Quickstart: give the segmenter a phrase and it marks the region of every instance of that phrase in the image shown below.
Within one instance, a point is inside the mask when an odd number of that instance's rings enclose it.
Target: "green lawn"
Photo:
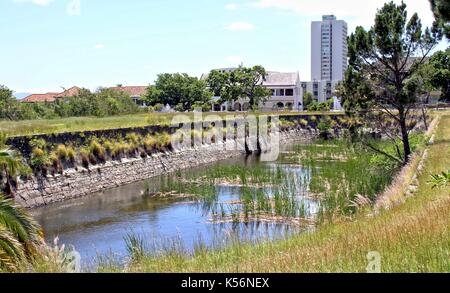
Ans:
[[[44,134],[70,132],[109,129],[121,128],[140,127],[152,125],[170,124],[175,115],[186,115],[192,117],[193,113],[146,113],[144,114],[135,114],[100,118],[92,117],[76,117],[60,119],[44,120],[16,121],[0,121],[0,132],[4,132],[9,136],[14,136],[38,134]],[[301,112],[297,113],[291,112],[276,112],[263,114],[271,114],[287,116],[288,115],[323,115],[323,113],[316,112],[312,113],[307,113]],[[229,115],[242,114],[233,112],[231,113],[204,113],[203,116],[205,117],[212,114],[223,116]],[[342,113],[326,113],[329,114],[344,114]]]
[[[435,143],[429,148],[429,156],[425,165],[425,170],[419,177],[419,188],[415,196],[407,199],[405,203],[375,216],[367,216],[368,210],[354,219],[320,226],[317,232],[297,235],[286,240],[255,245],[236,244],[224,250],[198,253],[192,257],[177,253],[172,253],[163,257],[146,257],[132,264],[126,271],[131,272],[365,272],[368,264],[367,259],[368,252],[375,251],[381,254],[381,272],[450,272],[450,191],[448,187],[433,189],[427,184],[430,174],[438,173],[450,168],[450,113],[443,113],[436,135]],[[121,271],[117,266],[106,266],[99,269],[101,271]]]

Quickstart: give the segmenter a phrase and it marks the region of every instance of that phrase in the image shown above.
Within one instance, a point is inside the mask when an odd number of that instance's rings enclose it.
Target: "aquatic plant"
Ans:
[[[145,257],[147,254],[147,250],[145,245],[145,241],[143,237],[133,232],[129,232],[124,238],[125,244],[128,254],[130,257],[132,262],[138,261]]]

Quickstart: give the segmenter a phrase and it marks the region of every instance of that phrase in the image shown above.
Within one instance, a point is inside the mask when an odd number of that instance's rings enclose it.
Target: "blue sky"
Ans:
[[[102,86],[112,86],[116,84],[133,85],[145,85],[153,82],[159,72],[185,72],[197,76],[214,68],[228,66],[261,64],[270,70],[289,71],[300,71],[302,81],[310,78],[310,22],[321,18],[321,14],[336,14],[338,18],[346,20],[351,31],[356,25],[371,26],[377,8],[382,6],[384,0],[333,0],[245,0],[239,1],[211,0],[0,0],[0,83],[18,92],[37,92],[58,91],[63,87],[75,85],[92,89]],[[406,0],[410,11],[417,11],[426,25],[430,25],[433,19],[429,7],[428,0]],[[441,44],[440,48],[444,48],[446,44]]]

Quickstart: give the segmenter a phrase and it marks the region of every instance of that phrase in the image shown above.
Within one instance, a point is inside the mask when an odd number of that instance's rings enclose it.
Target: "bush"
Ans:
[[[328,116],[323,116],[325,117],[322,117],[317,127],[320,133],[320,137],[326,139],[330,139],[332,135],[333,127],[335,126],[335,122]]]
[[[82,164],[83,167],[87,169],[89,168],[90,161],[89,156],[90,158],[90,151],[86,148],[81,148],[80,151],[80,156]]]
[[[38,171],[41,170],[45,170],[49,162],[49,159],[47,153],[42,149],[38,147],[34,147],[32,151],[31,157],[30,160],[30,165],[33,169]]]
[[[54,172],[62,173],[63,172],[63,168],[61,162],[61,161],[57,153],[53,152],[49,155],[49,162],[53,168]]]
[[[164,105],[159,103],[153,106],[154,111],[159,112],[160,112],[164,109]]]
[[[32,148],[37,148],[42,150],[46,149],[47,145],[46,141],[43,139],[34,139],[29,142],[31,143],[29,143]]]
[[[71,147],[68,147],[67,150],[67,159],[70,163],[74,163],[75,162],[76,154],[75,150]]]
[[[106,141],[102,141],[104,142],[102,143],[105,150],[106,155],[111,156],[112,150],[113,150],[114,144],[113,142],[109,140],[104,140]]]
[[[142,139],[143,138],[139,135],[135,133],[130,133],[126,135],[126,140],[127,140],[132,143],[136,145],[139,144]]]
[[[203,132],[195,129],[193,130],[191,130],[191,132],[192,138],[194,143],[197,142],[201,144],[203,143]]]
[[[163,132],[163,133],[158,134],[155,136],[156,140],[156,146],[157,146],[159,150],[163,150],[171,145],[171,137],[167,132]]]
[[[149,135],[147,135],[143,140],[143,144],[144,148],[147,153],[147,154],[151,154],[154,150],[157,143],[155,138],[153,136]]]
[[[114,144],[112,149],[111,154],[114,159],[120,159],[123,154],[127,151],[128,147],[125,143],[119,141]]]
[[[69,160],[68,159],[69,157],[68,150],[65,145],[64,145],[61,144],[56,147],[55,153],[58,158],[59,159],[63,161]]]
[[[304,119],[299,119],[299,124],[304,127],[308,126],[308,121]]]
[[[92,140],[89,147],[90,159],[91,163],[95,162],[96,163],[98,162],[96,161],[105,162],[106,160],[105,148],[96,140]],[[92,158],[92,157],[96,159],[94,161]]]

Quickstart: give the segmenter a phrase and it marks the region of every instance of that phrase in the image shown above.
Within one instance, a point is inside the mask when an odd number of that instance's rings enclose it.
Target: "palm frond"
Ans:
[[[13,271],[17,270],[17,264],[25,259],[25,253],[23,245],[15,238],[13,234],[4,227],[0,225],[0,270]]]
[[[26,211],[22,208],[15,205],[13,200],[7,199],[0,195],[0,224],[8,229],[15,237],[19,242],[23,244],[26,250],[27,254],[31,253],[33,249],[43,243],[43,234],[41,229],[32,217],[28,215]]]

